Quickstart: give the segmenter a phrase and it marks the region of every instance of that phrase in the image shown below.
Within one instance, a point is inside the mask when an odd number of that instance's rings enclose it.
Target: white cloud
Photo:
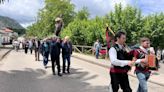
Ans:
[[[153,14],[155,13],[164,12],[164,0],[138,0],[137,5],[138,5],[138,9],[139,7],[142,11],[144,15]]]
[[[88,7],[88,9],[90,13],[91,16],[89,17],[95,17],[96,15],[101,16],[106,14],[110,12],[109,11],[115,10],[114,9],[115,4],[117,4],[121,3],[123,7],[126,7],[127,5],[131,5],[136,7],[142,10],[142,13],[145,15],[151,14],[155,13],[164,12],[164,0],[72,0],[72,3],[76,5],[76,10],[78,10],[82,9],[83,6]]]
[[[31,25],[35,23],[35,21],[31,21],[33,22],[28,22],[20,24],[24,27],[25,28],[26,28]]]
[[[0,15],[5,16],[7,16],[16,20],[20,23],[22,24],[26,23],[25,24],[29,22],[35,21],[35,18],[36,20],[38,10],[44,6],[44,0],[9,0],[9,2],[5,2],[5,3],[0,5]]]
[[[117,4],[121,3],[123,6],[124,7],[128,4],[130,4],[130,0],[72,0],[72,3],[75,4],[76,8],[76,10],[80,10],[81,8],[85,6],[86,7],[88,7],[88,9],[91,15],[91,17],[93,17],[97,15],[100,16],[107,14],[108,12],[113,10],[115,5],[116,4]]]
[[[129,4],[131,5],[135,5],[136,6],[142,10],[144,15],[145,15],[158,12],[164,12],[164,0],[71,0],[72,3],[75,4],[76,8],[75,6],[76,11],[80,10],[83,6],[88,7],[88,9],[90,13],[90,17],[92,18],[98,15],[98,16],[102,16],[106,14],[110,11],[114,10],[115,3],[116,4],[117,4],[121,3],[123,6],[124,7]],[[9,0],[9,2],[5,2],[5,3],[0,5],[0,15],[7,16],[12,18],[18,21],[22,25],[26,27],[28,25],[34,22],[35,22],[37,15],[38,10],[44,7],[44,0]]]

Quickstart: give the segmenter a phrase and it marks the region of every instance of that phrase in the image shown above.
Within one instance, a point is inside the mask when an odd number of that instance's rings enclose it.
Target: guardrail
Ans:
[[[73,45],[73,51],[76,52],[83,54],[90,54],[95,55],[95,51],[93,47],[94,46],[89,46],[77,45]],[[100,56],[105,57],[103,58],[108,58],[108,54],[107,47],[102,47],[100,51]]]

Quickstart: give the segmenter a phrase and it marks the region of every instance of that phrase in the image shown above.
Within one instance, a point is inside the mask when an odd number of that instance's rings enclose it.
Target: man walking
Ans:
[[[29,40],[29,46],[30,52],[32,55],[33,49],[33,40],[31,40],[33,39]]]
[[[148,49],[150,46],[150,40],[148,38],[144,37],[140,39],[140,44],[142,45],[138,48],[140,49],[136,49],[134,55],[137,59],[135,63],[136,63],[136,68],[135,72],[139,81],[138,89],[137,92],[148,92],[147,83],[148,80],[150,76],[150,72],[148,66],[148,61],[147,56],[149,53],[148,54]]]
[[[95,52],[96,56],[96,60],[97,59],[99,58],[99,54],[101,47],[101,45],[98,38],[97,40],[94,44],[94,49],[96,53]]]
[[[164,64],[164,48],[162,51],[162,60]]]
[[[62,43],[62,50],[63,64],[63,73],[65,73],[65,68],[66,60],[68,65],[67,68],[67,73],[70,73],[70,62],[71,64],[70,59],[72,52],[72,45],[70,41],[69,42],[69,38],[67,35]]]
[[[51,42],[50,49],[51,47],[50,55],[51,55],[52,69],[53,75],[55,75],[55,64],[56,62],[58,72],[58,76],[62,76],[60,72],[60,51],[61,45],[60,44],[60,40],[61,39],[57,38],[54,37]]]
[[[25,54],[29,53],[28,52],[29,45],[29,41],[25,41],[24,50],[25,50]]]
[[[156,64],[157,68],[160,68],[160,65],[159,64],[161,60],[162,52],[160,48],[161,47],[158,47],[156,53]]]
[[[43,42],[42,46],[43,58],[43,64],[45,68],[47,68],[48,60],[50,50],[49,43],[48,39],[47,39]]]
[[[122,87],[120,88],[124,91],[122,92],[132,92],[132,88],[131,90],[130,86],[127,72],[129,71],[131,66],[133,65],[135,61],[131,61],[127,59],[127,52],[125,50],[124,46],[126,39],[126,34],[124,32],[120,31],[115,35],[116,42],[114,46],[110,48],[109,53],[109,55],[111,63],[110,73],[111,79],[111,84],[113,92],[118,92],[119,88],[120,85]]]
[[[39,49],[40,45],[40,40],[36,39],[34,40],[34,44],[35,56],[35,61],[39,61],[39,57],[40,53],[39,51],[40,47]]]

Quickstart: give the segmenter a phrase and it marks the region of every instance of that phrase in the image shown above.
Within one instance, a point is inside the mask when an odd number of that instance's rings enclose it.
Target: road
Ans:
[[[24,51],[15,52],[17,51],[11,51],[8,56],[5,57],[0,63],[0,92],[109,92],[108,87],[110,81],[110,77],[108,73],[108,69],[92,64],[86,62],[75,58],[72,58],[71,67],[71,74],[66,74],[61,77],[52,75],[51,68],[44,69],[42,62],[34,61],[34,54],[32,54],[32,55],[28,53],[27,55],[22,52]],[[163,86],[160,86],[156,84],[148,83],[149,87],[149,92],[163,92],[164,88]],[[133,92],[136,92],[138,82],[136,78],[132,77],[129,77],[131,86],[133,90]],[[49,62],[48,66],[51,66],[51,62]]]
[[[163,74],[164,74],[164,65],[163,61],[160,61],[159,66],[160,64],[159,72]]]

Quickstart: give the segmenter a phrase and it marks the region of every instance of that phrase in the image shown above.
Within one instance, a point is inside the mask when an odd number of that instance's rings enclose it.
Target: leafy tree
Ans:
[[[87,7],[83,7],[82,10],[78,11],[77,15],[76,16],[77,19],[83,20],[87,20],[90,14],[89,13]]]
[[[49,36],[47,35],[53,34],[55,27],[55,18],[56,18],[60,16],[62,17],[64,22],[64,26],[67,26],[69,22],[70,23],[74,18],[75,14],[74,10],[74,6],[75,5],[71,4],[70,0],[45,0],[45,6],[43,9],[42,8],[38,14],[38,18],[37,22],[33,25],[31,27],[33,28],[28,27],[28,31],[27,34],[29,35],[31,35],[29,34],[34,35],[34,33],[36,33],[35,35],[37,36],[44,37]],[[37,31],[36,32],[32,33],[33,31]]]
[[[54,26],[54,19],[58,16],[62,14],[63,19],[65,23],[64,29],[61,35],[63,37],[67,35],[70,36],[71,40],[72,40],[73,44],[84,45],[93,45],[93,43],[97,40],[95,39],[100,39],[101,43],[106,42],[105,37],[105,23],[109,24],[110,27],[115,33],[120,30],[125,31],[127,34],[127,42],[129,45],[133,45],[139,42],[139,38],[145,36],[150,38],[151,40],[152,46],[156,47],[158,46],[162,46],[160,47],[164,48],[164,27],[163,29],[164,21],[164,14],[162,13],[156,14],[152,14],[147,16],[143,16],[140,10],[134,7],[130,6],[128,6],[124,8],[122,8],[121,4],[116,5],[114,11],[110,11],[107,15],[100,17],[96,16],[95,18],[89,18],[89,13],[86,7],[76,13],[74,11],[74,5],[70,3],[70,0],[45,0],[46,4],[46,6],[39,12],[38,17],[38,21],[34,24],[28,28],[27,34],[30,36],[31,35],[42,37],[48,36],[53,34]]]

